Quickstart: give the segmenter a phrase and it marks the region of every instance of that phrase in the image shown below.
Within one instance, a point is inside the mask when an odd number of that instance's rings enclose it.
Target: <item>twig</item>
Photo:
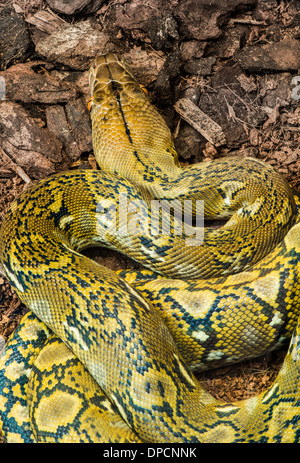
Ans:
[[[220,146],[226,143],[226,139],[221,127],[206,114],[197,107],[189,98],[183,98],[178,100],[174,106],[175,110],[179,113],[181,117],[200,133],[209,141],[216,147]]]
[[[254,20],[250,18],[249,19],[245,18],[247,19],[232,19],[231,18],[230,23],[236,24],[234,23],[247,24],[259,26],[267,26],[267,24],[263,21]]]
[[[32,181],[29,177],[20,166],[19,166],[1,149],[0,148],[1,155],[7,163],[11,165],[11,167],[20,177],[26,183],[31,183]]]

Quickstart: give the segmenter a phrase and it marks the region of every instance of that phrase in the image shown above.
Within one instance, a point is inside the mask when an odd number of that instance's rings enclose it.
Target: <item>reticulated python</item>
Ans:
[[[91,69],[93,145],[100,171],[82,170],[61,173],[32,185],[11,206],[1,226],[0,258],[8,279],[20,298],[31,310],[8,343],[0,364],[0,428],[7,441],[94,442],[298,442],[300,438],[300,376],[299,273],[300,241],[299,202],[284,179],[269,166],[258,160],[240,157],[220,159],[185,168],[180,167],[169,130],[125,64],[113,54],[98,57]],[[192,371],[239,361],[279,347],[293,336],[283,365],[272,387],[258,396],[238,403],[224,403],[215,399],[200,387]],[[186,246],[187,230],[177,234],[178,216],[169,214],[171,233],[162,233],[160,228],[167,211],[151,212],[151,199],[178,200],[176,207],[192,197],[204,201],[204,211],[207,218],[228,218],[221,229],[205,228],[203,243]],[[115,273],[80,254],[80,250],[92,245],[106,246],[125,253],[150,269]],[[196,211],[193,203],[189,211],[190,215]]]

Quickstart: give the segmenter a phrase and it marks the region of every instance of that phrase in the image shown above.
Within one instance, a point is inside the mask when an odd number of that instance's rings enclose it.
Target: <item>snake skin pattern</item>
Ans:
[[[97,58],[91,68],[90,81],[93,98],[91,108],[94,152],[101,170],[76,170],[52,176],[29,187],[11,206],[0,229],[0,259],[10,284],[30,310],[7,344],[5,353],[0,360],[0,431],[8,442],[299,442],[300,362],[299,285],[300,229],[299,202],[284,179],[267,164],[251,158],[225,158],[184,168],[180,167],[169,130],[162,118],[137,83],[127,65],[112,53]],[[201,388],[193,372],[236,362],[268,352],[287,343],[290,338],[290,345],[282,367],[274,383],[267,391],[253,398],[235,403],[225,403],[217,400]],[[192,196],[195,201],[188,204],[188,215],[197,213],[196,200],[203,201],[206,218],[227,218],[226,224],[218,229],[205,227],[203,243],[186,247],[187,230],[178,236],[178,210]],[[116,249],[144,265],[148,270],[113,272],[79,253],[82,249],[96,245]],[[170,233],[162,234],[160,227],[165,217],[169,218]],[[167,214],[166,201],[175,199],[174,214]],[[153,198],[160,201],[161,211],[150,209]],[[126,218],[121,197],[130,205]],[[149,222],[157,224],[149,230]]]

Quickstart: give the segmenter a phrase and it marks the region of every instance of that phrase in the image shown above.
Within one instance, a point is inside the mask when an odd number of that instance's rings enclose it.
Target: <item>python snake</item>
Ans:
[[[0,229],[0,259],[11,286],[30,310],[7,344],[5,353],[0,360],[0,430],[8,442],[296,442],[300,439],[300,333],[299,310],[300,232],[299,201],[285,180],[268,165],[259,160],[241,157],[224,158],[186,167],[180,167],[169,129],[124,62],[112,53],[96,58],[90,72],[92,99],[91,114],[94,152],[101,170],[76,170],[57,174],[32,185],[11,204]],[[192,371],[215,367],[259,355],[284,345],[291,338],[290,345],[282,367],[274,383],[267,391],[253,398],[234,403],[220,402],[201,388]],[[205,227],[203,243],[186,246],[191,230],[198,231],[191,221],[190,227],[178,234],[180,205],[188,204],[189,216],[197,212],[195,200],[204,201],[205,217],[228,219],[220,229]],[[149,269],[113,272],[81,254],[80,250],[94,245],[109,247],[124,253]],[[162,233],[160,228],[164,217],[170,218],[170,233]],[[153,198],[160,201],[161,210],[151,210]],[[175,198],[173,215],[164,207]]]

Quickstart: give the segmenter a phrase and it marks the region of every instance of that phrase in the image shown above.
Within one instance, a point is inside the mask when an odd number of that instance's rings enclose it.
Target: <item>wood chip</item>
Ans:
[[[76,90],[72,85],[44,72],[43,74],[36,73],[32,69],[36,63],[39,66],[44,61],[35,61],[37,62],[22,63],[12,66],[8,69],[0,73],[0,77],[5,79],[5,87],[6,99],[18,102],[27,103],[34,103],[34,102],[50,104],[63,103],[73,98],[76,98]]]
[[[115,46],[111,41],[111,37],[106,33],[97,29],[95,25],[89,20],[77,22],[74,24],[65,24],[57,30],[43,38],[36,37],[35,50],[40,56],[45,57],[48,61],[71,67],[72,69],[81,70],[85,70],[89,69],[91,63],[98,54],[106,53],[110,51],[115,51]]]
[[[29,177],[20,166],[17,165],[4,151],[0,148],[1,155],[5,162],[9,163],[12,169],[20,176],[25,183],[31,183],[31,179]],[[1,267],[0,269],[0,274],[1,272]]]
[[[1,130],[0,143],[1,148],[8,157],[15,163],[14,169],[27,183],[28,179],[24,176],[23,172],[32,179],[37,179],[42,178],[55,172],[57,165],[61,165],[65,160],[61,142],[46,128],[42,128],[21,105],[11,101],[3,101],[0,105]],[[10,168],[14,165],[10,163]]]
[[[175,109],[182,118],[187,122],[210,142],[217,147],[222,145],[226,143],[226,139],[221,127],[206,114],[197,107],[192,101],[187,98],[183,98],[178,100],[174,106]]]
[[[80,157],[81,152],[76,141],[74,136],[69,126],[63,106],[59,105],[54,105],[46,108],[47,129],[56,136],[63,144],[67,155],[73,162]]]
[[[81,99],[76,99],[68,102],[65,107],[67,119],[70,127],[77,143],[79,149],[81,153],[90,151],[93,149],[92,144],[92,137],[90,120],[90,116],[88,111],[86,107]]]
[[[68,23],[60,17],[50,10],[41,10],[32,15],[30,15],[25,18],[26,22],[35,26],[40,30],[49,34],[53,33],[63,25]]]

